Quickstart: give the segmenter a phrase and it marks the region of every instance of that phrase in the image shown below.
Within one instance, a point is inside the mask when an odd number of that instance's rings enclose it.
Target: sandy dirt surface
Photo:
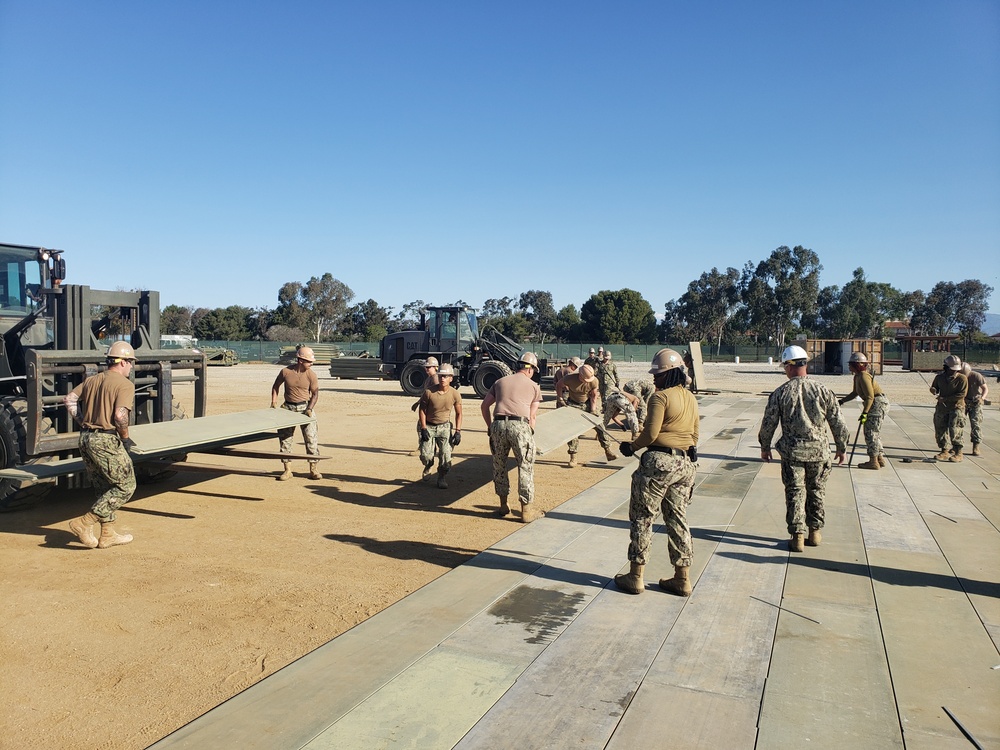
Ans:
[[[132,544],[107,550],[84,549],[67,529],[67,521],[90,508],[90,490],[56,492],[33,509],[0,515],[0,554],[3,580],[0,697],[4,748],[143,748],[245,688],[381,610],[517,529],[517,521],[495,518],[487,441],[477,399],[464,387],[466,424],[446,491],[418,481],[421,465],[410,452],[416,445],[412,399],[402,394],[396,382],[334,381],[320,368],[321,396],[318,409],[323,481],[306,480],[304,461],[291,482],[275,481],[281,463],[198,456],[190,459],[271,473],[257,476],[182,473],[162,484],[143,486],[120,513],[119,528],[136,536]],[[569,470],[561,450],[536,463],[537,503],[548,510],[607,476],[602,452],[592,433],[581,444],[581,456],[593,465]],[[244,365],[209,369],[209,414],[267,407],[276,365]],[[758,394],[784,382],[778,367],[747,365],[708,365],[707,387]],[[896,372],[880,378],[894,403],[931,403],[924,375]],[[850,389],[849,376],[823,378],[841,394]],[[641,377],[645,365],[620,363],[623,377]],[[548,391],[543,409],[555,406]],[[191,393],[180,392],[190,411]],[[276,449],[276,439],[260,446]]]
[[[420,482],[420,459],[408,454],[417,446],[412,402],[394,382],[332,380],[319,368],[321,392],[317,410],[324,480],[308,481],[306,462],[297,463],[294,480],[277,483],[281,463],[193,455],[190,460],[271,472],[268,476],[180,474],[164,483],[140,486],[133,501],[120,510],[118,528],[136,536],[132,544],[105,550],[85,549],[68,530],[66,521],[90,509],[91,491],[56,491],[33,509],[0,515],[0,559],[2,563],[0,710],[3,748],[142,748],[391,604],[518,529],[518,521],[492,517],[496,505],[480,400],[463,387],[466,423],[446,490]],[[244,365],[209,369],[209,414],[267,407],[276,365]],[[601,448],[592,435],[581,443],[581,457],[595,462],[594,467],[565,468],[565,452],[536,462],[536,503],[548,510],[608,475]],[[277,439],[258,445],[275,451]],[[191,394],[180,393],[190,412]],[[554,406],[550,392],[543,408]]]

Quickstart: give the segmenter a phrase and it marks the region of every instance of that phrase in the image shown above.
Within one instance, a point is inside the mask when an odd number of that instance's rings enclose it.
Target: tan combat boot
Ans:
[[[568,468],[575,468],[579,465],[576,460],[576,453],[569,453],[569,459]]]
[[[868,461],[860,464],[858,466],[859,469],[867,469],[878,470],[880,467],[877,457],[870,457]]]
[[[643,573],[645,565],[632,562],[630,564],[630,572],[627,574],[621,574],[614,576],[614,582],[617,588],[629,594],[641,594],[644,589]]]
[[[675,573],[672,579],[660,579],[659,584],[662,590],[675,595],[686,597],[690,596],[692,589],[689,576],[689,567],[685,566],[674,566]]]
[[[804,543],[805,533],[796,533],[791,535],[789,542],[789,550],[792,552],[804,552]]]
[[[971,455],[974,456],[981,456],[981,454],[978,443],[973,443],[972,446],[972,450]]]
[[[115,530],[112,522],[102,522],[101,527],[101,534],[97,546],[102,549],[127,544],[133,541],[133,536],[130,534],[118,534]]]
[[[283,471],[278,477],[278,481],[286,481],[291,479],[293,475],[289,463],[285,463]]]
[[[526,524],[532,522],[544,514],[534,509],[531,503],[526,503],[522,501],[521,504],[521,522]]]
[[[883,468],[887,466],[887,461],[884,455],[885,454],[881,454],[877,456],[877,459],[879,466]]]
[[[605,449],[606,458],[608,461],[612,461],[616,460],[618,456],[610,449]]]
[[[820,529],[816,528],[810,528],[805,544],[815,547],[820,546],[822,539],[822,535]]]
[[[963,461],[963,454],[962,449],[958,449],[952,453],[952,455],[948,458],[949,462],[953,462],[957,463]]]
[[[432,462],[424,464],[421,480],[424,481],[428,481],[431,477],[432,472],[433,474],[433,460]]]
[[[96,524],[100,523],[100,518],[90,511],[83,516],[73,519],[69,523],[69,528],[78,538],[85,547],[94,548],[98,547],[98,540],[94,528]]]
[[[499,507],[496,512],[499,517],[504,517],[510,514],[511,510],[509,506],[508,500],[508,496],[499,496]]]
[[[312,480],[322,480],[323,476],[318,469],[318,464],[315,462],[309,462],[310,469],[308,477]]]
[[[942,448],[942,451],[934,457],[937,461],[946,461],[950,460],[951,452]]]

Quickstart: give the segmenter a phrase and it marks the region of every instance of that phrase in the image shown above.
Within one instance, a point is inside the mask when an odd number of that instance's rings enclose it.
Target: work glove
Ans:
[[[840,398],[842,399],[838,399],[838,404],[842,406],[843,405],[849,400],[846,398]]]
[[[452,434],[449,441],[452,446],[458,446],[461,441],[461,430],[455,430]]]
[[[619,448],[622,455],[626,457],[632,457],[634,454],[634,450],[630,442],[623,441],[619,444]]]
[[[430,440],[430,435],[429,431],[425,428],[420,428],[420,438],[421,442],[426,442]]]
[[[127,451],[131,453],[136,447],[136,443],[130,437],[123,440],[123,445]]]
[[[867,419],[867,413],[862,413],[859,417],[858,421],[862,425],[866,423]]]
[[[313,410],[311,409],[307,409],[304,411],[304,415],[311,418],[313,415]]]
[[[689,459],[692,463],[697,463],[698,459],[697,446],[690,446],[687,450],[687,455]]]

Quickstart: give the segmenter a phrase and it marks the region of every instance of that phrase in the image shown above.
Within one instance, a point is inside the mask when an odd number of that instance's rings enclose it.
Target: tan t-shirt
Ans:
[[[635,450],[651,445],[685,450],[698,444],[700,429],[699,415],[695,396],[683,386],[676,386],[663,390],[658,390],[650,398],[648,404],[648,413],[642,433],[632,444]]]
[[[280,370],[273,387],[278,388],[283,383],[285,387],[284,396],[285,402],[296,404],[309,402],[313,394],[318,393],[318,378],[311,367],[304,372],[299,372],[296,365],[291,365]]]
[[[504,377],[496,381],[489,392],[495,400],[493,413],[494,417],[502,415],[530,418],[531,414],[531,405],[542,400],[539,385],[529,378],[521,374],[516,373]]]
[[[122,407],[132,411],[134,404],[135,385],[120,373],[115,371],[105,371],[87,379],[71,391],[78,396],[78,418],[83,426],[93,429],[116,429],[113,421],[115,412]]]
[[[425,390],[420,400],[420,404],[426,415],[427,424],[436,425],[451,421],[452,410],[461,402],[461,396],[457,389],[451,387],[446,391],[438,389],[432,390]]]
[[[567,375],[561,382],[564,391],[568,391],[568,400],[572,401],[578,404],[584,404],[588,402],[591,392],[598,391],[598,382],[596,377],[589,381],[582,380],[582,375],[578,372]]]

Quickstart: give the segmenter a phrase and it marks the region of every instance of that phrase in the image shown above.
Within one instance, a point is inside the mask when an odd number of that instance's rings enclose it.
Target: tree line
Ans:
[[[666,302],[659,322],[650,303],[633,289],[605,290],[592,294],[578,309],[573,303],[555,311],[550,291],[529,290],[516,297],[488,298],[479,310],[480,327],[490,325],[517,341],[600,341],[613,344],[650,344],[696,340],[719,345],[781,345],[796,338],[885,338],[887,321],[904,320],[915,334],[940,335],[957,331],[969,344],[986,337],[981,332],[993,288],[978,280],[936,283],[929,293],[899,290],[887,283],[869,281],[860,266],[844,286],[820,286],[821,265],[817,254],[808,248],[780,246],[766,260],[720,271],[714,267],[689,283],[686,291],[677,299]],[[417,299],[396,312],[372,299],[359,303],[348,285],[327,273],[304,282],[285,282],[278,291],[276,308],[197,308],[168,305],[161,312],[161,331],[165,334],[187,334],[206,340],[343,341],[377,341],[389,333],[418,327],[428,303]],[[444,304],[464,305],[461,300]]]

